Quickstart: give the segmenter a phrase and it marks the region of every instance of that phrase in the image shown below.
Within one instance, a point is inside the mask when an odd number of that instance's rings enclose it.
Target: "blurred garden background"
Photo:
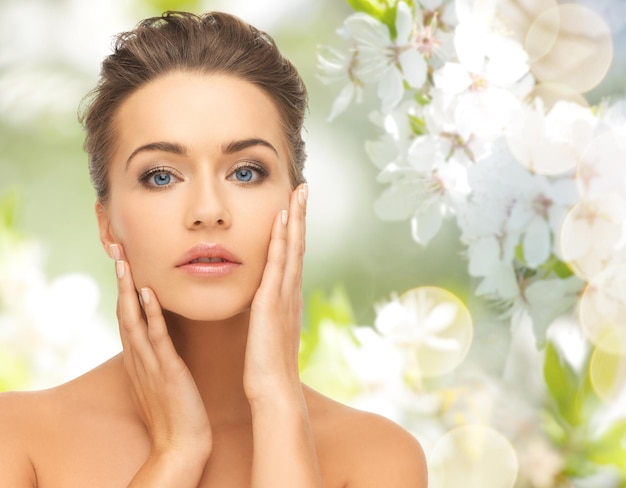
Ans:
[[[547,488],[577,486],[606,488],[626,486],[626,344],[607,351],[575,328],[573,301],[555,313],[542,329],[524,327],[489,293],[476,293],[486,276],[467,267],[472,254],[463,229],[452,219],[444,219],[441,229],[426,238],[410,222],[416,214],[402,210],[415,195],[401,191],[390,195],[382,209],[380,195],[397,181],[389,168],[375,162],[377,151],[365,142],[378,139],[382,130],[372,123],[384,97],[362,82],[362,103],[354,103],[332,119],[343,84],[327,83],[329,70],[342,70],[340,53],[325,55],[325,47],[342,45],[337,30],[343,26],[344,40],[364,40],[398,43],[400,2],[348,0],[230,0],[0,0],[0,168],[4,177],[0,181],[0,390],[48,387],[81,374],[120,350],[114,313],[116,294],[113,266],[99,243],[94,211],[95,195],[88,178],[82,131],[76,116],[81,99],[96,83],[100,61],[109,51],[113,34],[133,27],[139,19],[169,10],[226,10],[269,32],[300,71],[310,91],[310,108],[305,137],[309,148],[306,175],[310,184],[304,293],[306,306],[302,349],[303,379],[334,398],[389,416],[411,430],[424,444],[433,473],[432,486]],[[562,91],[556,96],[586,103],[594,117],[601,118],[604,109],[626,98],[626,3],[621,0],[582,0],[575,2],[602,18],[610,33],[610,62],[597,82],[574,95]],[[406,2],[413,16],[423,12],[424,18],[452,37],[457,20],[444,18],[445,6],[454,10],[455,1]],[[548,10],[565,1],[502,0],[499,15]],[[429,116],[410,111],[413,138],[426,134]],[[413,324],[417,331],[393,343],[395,322]],[[551,255],[551,271],[565,280],[556,267],[568,260]],[[609,330],[626,330],[623,316]],[[570,34],[595,35],[578,25]],[[356,11],[369,16],[344,24]],[[457,4],[495,4],[499,2],[476,0]],[[555,302],[561,299],[547,288],[544,295]],[[446,328],[449,315],[454,314],[454,332]],[[623,151],[614,164],[626,167]],[[417,89],[413,101],[430,94]],[[601,58],[604,51],[592,51],[587,57]],[[615,118],[624,117],[626,109],[617,107]],[[618,119],[616,133],[626,137]],[[608,339],[623,340],[618,331]],[[404,79],[407,94],[413,86]],[[528,253],[519,260],[528,265]]]

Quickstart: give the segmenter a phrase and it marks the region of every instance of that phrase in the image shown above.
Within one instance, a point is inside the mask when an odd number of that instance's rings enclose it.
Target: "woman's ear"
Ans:
[[[110,245],[118,242],[113,231],[109,213],[105,205],[101,201],[97,201],[95,207],[98,224],[100,240],[106,252],[111,258]]]

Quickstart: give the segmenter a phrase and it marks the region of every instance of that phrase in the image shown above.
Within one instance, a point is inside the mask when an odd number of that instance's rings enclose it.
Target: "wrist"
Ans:
[[[158,487],[169,488],[196,487],[202,477],[208,458],[207,453],[177,449],[153,449],[142,467],[137,473],[128,488]]]
[[[253,414],[256,412],[262,413],[264,411],[273,411],[277,413],[282,413],[301,409],[306,410],[306,405],[302,385],[299,380],[296,382],[287,382],[283,384],[266,385],[261,388],[255,388],[245,391]]]
[[[210,454],[210,448],[203,446],[184,446],[186,447],[153,448],[149,456],[155,464],[167,465],[177,469],[184,469],[193,471],[202,470],[209,458]]]

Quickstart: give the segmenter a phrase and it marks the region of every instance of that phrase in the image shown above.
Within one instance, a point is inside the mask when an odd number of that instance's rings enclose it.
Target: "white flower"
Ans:
[[[487,237],[476,240],[469,244],[467,249],[468,265],[468,271],[471,276],[482,278],[476,289],[476,295],[483,295],[508,301],[516,298],[519,294],[519,288],[515,271],[512,261],[512,254],[503,253],[509,246],[504,245],[496,236]]]
[[[620,195],[626,195],[626,129],[611,128],[597,135],[587,146],[578,166],[577,178],[582,195],[590,197],[601,197],[609,193]]]
[[[415,12],[412,36],[412,43],[422,54],[428,60],[444,60],[452,57],[454,50],[453,42],[452,27],[456,22],[455,11],[443,0],[429,0],[418,3],[414,6]]]
[[[457,14],[459,23],[455,30],[454,44],[459,62],[468,72],[475,75],[483,74],[486,79],[499,86],[505,86],[514,84],[527,74],[529,69],[528,56],[521,45],[514,39],[502,34],[505,30],[497,23],[497,1],[491,0],[456,0]]]
[[[390,111],[401,102],[404,94],[404,83],[415,89],[421,88],[427,80],[427,63],[424,58],[425,53],[419,49],[427,40],[415,32],[417,25],[410,8],[404,1],[397,4],[395,24],[396,35],[393,40],[386,25],[371,16],[361,12],[348,16],[339,34],[353,43],[349,54],[343,54],[334,50],[329,50],[324,54],[320,54],[320,65],[323,75],[322,79],[329,83],[341,77],[344,82],[348,80],[333,107],[331,118],[339,114],[349,104],[356,92],[366,84],[377,84],[377,93],[382,103],[381,110],[386,113]],[[438,42],[432,36],[428,38],[434,45]]]
[[[407,166],[389,164],[379,176],[379,181],[391,182],[391,186],[379,197],[375,204],[375,209],[378,216],[385,220],[400,220],[411,218],[412,233],[415,241],[426,246],[440,229],[444,217],[453,214],[456,208],[462,204],[468,191],[466,168],[454,160],[446,161],[437,144],[437,140],[426,135],[415,140],[409,150]],[[426,166],[430,163],[431,167]]]
[[[594,130],[597,120],[589,109],[574,103],[565,101],[557,102],[549,112],[545,115],[542,101],[538,100],[531,106],[521,105],[516,116],[509,125],[506,136],[511,152],[522,165],[534,172],[551,175],[568,172],[575,169],[594,136]]]
[[[513,263],[515,256],[515,249],[519,241],[519,233],[507,228],[507,224],[511,210],[518,197],[518,189],[528,174],[503,151],[499,150],[472,168],[469,174],[469,184],[472,191],[465,206],[460,207],[457,216],[457,223],[462,232],[461,239],[467,246],[468,270],[470,275],[483,278],[476,290],[477,294],[492,295],[508,301],[520,295]]]
[[[450,98],[454,106],[457,132],[466,140],[471,134],[484,135],[499,135],[508,124],[512,115],[519,105],[519,96],[515,85],[522,83],[529,70],[527,56],[520,44],[493,31],[493,24],[487,21],[495,17],[495,3],[491,3],[484,11],[476,8],[486,2],[471,2],[458,0],[456,4],[459,23],[455,30],[455,44],[458,62],[450,60],[433,74],[434,85]]]
[[[460,300],[448,291],[435,287],[420,287],[406,292],[399,297],[392,297],[391,301],[377,307],[376,329],[398,347],[405,357],[406,378],[420,385],[421,378],[436,376],[451,372],[464,360],[472,340],[473,332],[472,320],[468,310]]]
[[[514,204],[520,197],[520,189],[527,188],[532,185],[528,181],[531,177],[527,171],[514,161],[504,146],[500,143],[489,156],[470,168],[468,172],[468,181],[471,192],[468,203],[459,214],[458,224],[462,231],[462,238],[464,242],[468,243],[477,238],[488,236],[500,236],[501,241],[505,236],[506,223]],[[501,254],[510,254],[508,249]]]
[[[577,200],[577,194],[574,179],[549,180],[541,175],[530,175],[521,183],[516,199],[513,203],[505,228],[511,233],[520,235],[523,248],[525,264],[532,268],[537,268],[553,254],[559,255],[558,239],[552,237],[558,235],[566,213]]]
[[[626,236],[626,197],[610,193],[599,197],[583,198],[573,207],[564,219],[559,242],[563,259],[572,265],[575,272],[584,279],[590,280],[612,264],[617,251],[624,248]]]
[[[584,287],[584,282],[574,275],[564,279],[555,278],[545,279],[538,279],[529,284],[525,284],[519,298],[512,307],[511,313],[514,322],[521,314],[527,314],[531,319],[538,347],[545,344],[546,333],[549,327],[561,316],[571,311],[575,306]]]
[[[411,123],[411,119],[421,119],[423,110],[415,101],[408,100],[403,102],[389,113],[383,113],[379,111],[375,111],[370,114],[369,119],[384,132],[378,139],[365,141],[365,149],[372,162],[383,171],[388,165],[399,166],[407,165],[406,155],[415,135]]]
[[[358,104],[362,100],[363,83],[357,78],[353,71],[353,68],[356,61],[355,57],[355,53],[349,53],[328,47],[318,50],[318,67],[320,79],[325,83],[334,83],[338,82],[343,83],[343,87],[333,103],[328,119],[332,120],[342,113],[355,97]]]

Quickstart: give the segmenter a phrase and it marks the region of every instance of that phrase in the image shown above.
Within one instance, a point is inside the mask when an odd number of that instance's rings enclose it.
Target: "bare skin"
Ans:
[[[301,293],[307,186],[291,189],[279,117],[269,98],[256,87],[228,77],[175,73],[140,89],[123,103],[118,120],[121,135],[111,168],[111,201],[97,206],[101,241],[115,262],[119,293],[117,316],[124,352],[80,378],[48,391],[0,394],[0,469],[3,485],[19,488],[128,487],[380,488],[427,487],[425,461],[420,445],[410,434],[386,419],[345,407],[300,384],[297,359],[302,302]],[[219,242],[236,254],[224,275],[212,275],[217,264],[201,264],[203,275],[181,272],[177,253],[200,241]],[[218,112],[219,120],[206,116]],[[150,242],[145,236],[159,236]]]
[[[150,438],[133,404],[130,389],[124,372],[122,357],[118,356],[90,373],[61,387],[44,392],[4,394],[0,407],[1,426],[3,433],[0,448],[3,484],[13,487],[69,488],[96,487],[126,487],[145,462],[150,452]],[[417,442],[408,434],[387,420],[348,408],[305,388],[305,393],[324,488],[425,487],[426,479],[423,455]],[[234,418],[225,406],[223,422],[212,421],[214,448],[198,487],[249,487],[252,461],[251,418]],[[279,462],[289,463],[289,453],[285,452]]]

